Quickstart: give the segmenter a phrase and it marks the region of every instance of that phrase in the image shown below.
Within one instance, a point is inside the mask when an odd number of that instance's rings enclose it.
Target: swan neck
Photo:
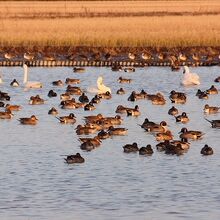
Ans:
[[[27,83],[28,79],[28,68],[26,64],[24,64],[23,67],[24,73],[24,77],[23,82],[24,84]]]

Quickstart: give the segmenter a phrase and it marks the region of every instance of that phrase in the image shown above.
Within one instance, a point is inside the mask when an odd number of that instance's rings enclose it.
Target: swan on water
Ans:
[[[99,76],[97,80],[97,83],[98,93],[103,93],[110,92],[111,94],[111,89],[108,87],[104,85],[103,81],[103,77]]]
[[[200,81],[199,76],[195,73],[190,73],[188,66],[184,66],[183,77],[181,84],[185,86],[190,85],[200,85]]]
[[[43,86],[41,82],[33,81],[28,81],[28,67],[24,62],[23,66],[24,74],[24,78],[23,82],[25,87],[28,88],[42,88]]]

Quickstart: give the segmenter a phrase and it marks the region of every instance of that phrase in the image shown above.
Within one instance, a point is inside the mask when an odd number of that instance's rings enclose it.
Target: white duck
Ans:
[[[184,66],[184,69],[183,74],[184,74],[181,84],[185,86],[192,85],[200,85],[200,80],[199,76],[195,73],[190,73],[188,66]]]
[[[25,87],[28,88],[42,88],[43,86],[41,82],[33,81],[28,81],[28,67],[24,62],[23,66],[24,74],[24,78],[23,82]]]
[[[107,91],[111,93],[111,89],[109,87],[105,86],[103,82],[103,79],[100,75],[97,80],[97,83],[98,93],[106,93]]]

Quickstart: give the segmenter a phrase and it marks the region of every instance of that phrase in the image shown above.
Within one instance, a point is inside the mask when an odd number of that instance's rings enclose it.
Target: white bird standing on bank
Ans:
[[[188,66],[184,66],[184,69],[183,74],[184,74],[181,84],[185,86],[192,85],[200,85],[200,81],[199,76],[195,73],[190,73]]]
[[[24,78],[23,82],[25,87],[28,88],[42,88],[43,86],[41,82],[33,81],[28,81],[28,67],[24,62],[23,66],[24,74]]]
[[[103,82],[103,79],[100,75],[97,80],[97,87],[99,91],[97,92],[102,93],[110,92],[111,94],[111,89],[109,87],[105,86]]]

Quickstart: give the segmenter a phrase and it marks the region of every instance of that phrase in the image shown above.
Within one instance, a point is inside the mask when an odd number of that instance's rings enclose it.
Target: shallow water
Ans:
[[[185,88],[179,85],[181,72],[171,72],[169,68],[137,68],[135,73],[113,72],[107,68],[86,68],[86,72],[81,74],[73,73],[71,68],[30,68],[30,80],[43,82],[45,89],[24,91],[22,87],[12,89],[9,85],[14,77],[21,83],[23,75],[22,69],[18,67],[14,68],[2,68],[4,82],[0,87],[0,91],[9,92],[12,98],[10,103],[23,105],[22,111],[16,113],[12,120],[0,120],[0,146],[0,186],[0,219],[125,219],[220,219],[220,176],[218,172],[220,165],[219,134],[220,130],[211,128],[209,123],[204,120],[203,107],[206,103],[220,107],[219,95],[211,95],[208,100],[200,100],[194,95],[199,87],[203,91],[212,85],[215,78],[220,75],[220,67],[208,67],[194,68],[192,72],[197,72],[201,79],[201,85]],[[128,136],[116,137],[103,141],[102,146],[91,152],[82,152],[79,147],[80,143],[74,129],[76,125],[84,123],[82,118],[87,115],[102,113],[106,116],[115,116],[114,111],[119,104],[132,107],[138,104],[142,115],[136,118],[123,116],[124,122],[122,126],[128,128]],[[113,96],[112,100],[103,100],[94,112],[86,112],[82,109],[72,110],[62,110],[58,108],[59,98],[48,98],[47,94],[50,89],[54,89],[59,94],[65,91],[65,87],[55,87],[50,83],[55,80],[68,78],[81,78],[80,86],[85,90],[95,86],[98,75],[103,75],[105,84],[112,89]],[[181,156],[166,155],[162,152],[157,152],[155,147],[156,143],[155,137],[143,131],[138,124],[142,123],[146,117],[157,122],[164,120],[168,122],[169,127],[177,140],[179,131],[183,127],[202,131],[206,133],[202,140],[191,142],[191,147],[187,153]],[[185,111],[189,114],[190,121],[187,125],[176,124],[175,119],[167,114],[168,109],[172,106],[168,98],[169,92],[173,89],[187,93],[188,99],[186,105],[176,105],[180,112]],[[148,93],[162,92],[167,100],[167,104],[163,106],[153,106],[148,100],[141,100],[133,103],[126,100],[132,90],[139,91],[144,88]],[[123,153],[122,146],[127,143],[133,143],[135,140],[140,147],[150,143],[154,148],[154,154],[149,157]],[[56,118],[47,114],[48,110],[53,106],[57,107],[61,115],[66,115],[72,112],[76,115],[78,122],[74,125],[61,125]],[[64,155],[70,154],[80,152],[87,162],[77,165],[68,165],[64,163]],[[16,119],[23,117],[28,117],[34,113],[39,119],[38,126],[22,126]],[[47,100],[45,105],[37,106],[28,105],[29,96],[38,94]],[[200,150],[206,143],[213,147],[214,155],[206,157],[200,155]],[[118,84],[117,80],[119,76],[133,79],[132,84]],[[114,93],[122,86],[128,92],[121,96]],[[210,119],[220,119],[220,114],[205,116]],[[88,94],[90,99],[94,94]]]

